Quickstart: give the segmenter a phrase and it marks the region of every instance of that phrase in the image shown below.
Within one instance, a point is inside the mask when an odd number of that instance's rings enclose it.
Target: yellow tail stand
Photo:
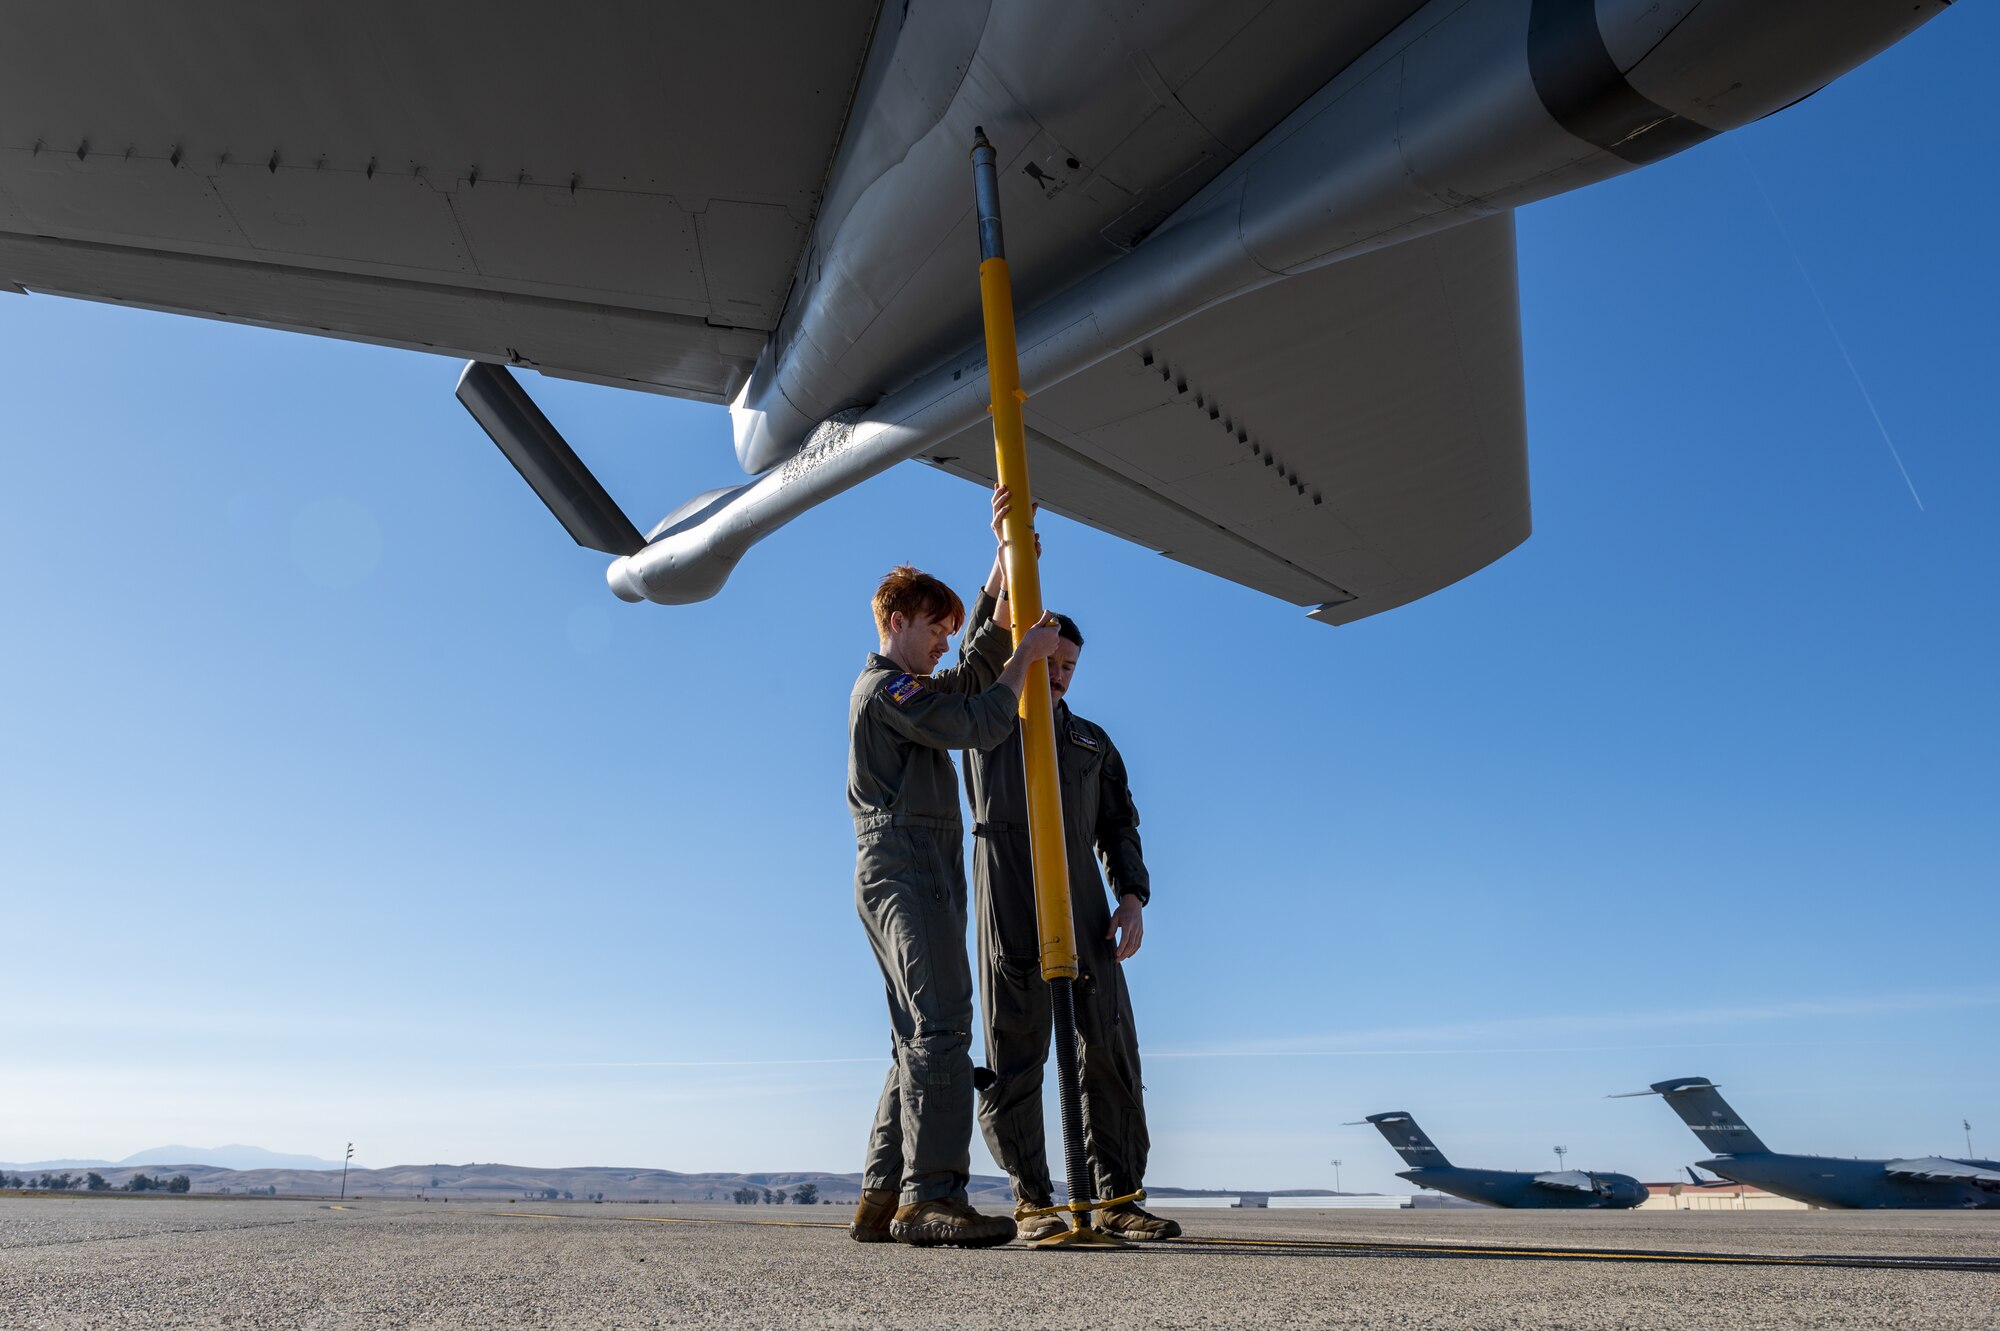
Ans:
[[[1079,972],[1073,929],[1049,679],[1045,670],[1030,671],[1020,701],[1026,790],[1043,977],[1049,986],[1069,1203],[1017,1211],[1021,1217],[1067,1213],[1072,1227],[1036,1246],[1125,1248],[1130,1244],[1093,1226],[1093,1211],[1143,1199],[1143,1192],[1101,1201],[1083,1201],[1096,1189],[1084,1149],[1073,986]],[[979,128],[972,154],[981,257],[980,280],[999,483],[1010,490],[1011,506],[1004,524],[1006,566],[1015,643],[1044,616],[1033,522],[1033,503],[1025,444],[1012,297],[1000,220],[996,152]]]

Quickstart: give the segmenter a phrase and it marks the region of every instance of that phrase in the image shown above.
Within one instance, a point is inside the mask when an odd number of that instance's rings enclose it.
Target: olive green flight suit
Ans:
[[[967,906],[959,794],[950,751],[994,744],[1006,737],[1018,712],[1015,693],[995,683],[1011,650],[1010,634],[990,624],[968,635],[961,664],[928,677],[911,675],[882,655],[871,654],[851,693],[848,799],[857,835],[856,906],[883,974],[893,1034],[893,1056],[866,1151],[864,1188],[899,1190],[903,1203],[965,1198],[974,1097],[970,1053],[973,1001],[965,938]]]
[[[1142,1185],[1149,1149],[1136,1033],[1129,994],[1113,943],[1106,938],[1111,910],[1104,891],[1150,900],[1150,880],[1140,852],[1139,822],[1122,758],[1103,729],[1056,704],[1055,731],[1079,976],[1074,984],[1085,1136],[1099,1197],[1125,1196]],[[1021,738],[1018,722],[1002,744],[965,755],[964,775],[975,822],[974,881],[987,1069],[981,1069],[978,1117],[990,1150],[1012,1179],[1017,1200],[1042,1202],[1053,1196],[1046,1149],[1042,1089],[1052,1030],[1050,995],[1041,973]],[[982,595],[973,618],[983,624],[994,604]]]

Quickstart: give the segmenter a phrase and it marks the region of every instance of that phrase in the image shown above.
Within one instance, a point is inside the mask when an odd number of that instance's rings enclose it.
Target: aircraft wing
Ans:
[[[1561,1171],[1536,1175],[1532,1180],[1533,1186],[1566,1192],[1595,1192],[1599,1190],[1596,1179],[1587,1171]]]
[[[1970,1183],[1983,1188],[2000,1189],[2000,1170],[1960,1161],[1934,1157],[1889,1161],[1884,1168],[1887,1175],[1922,1182],[1945,1182]]]
[[[1313,617],[1336,625],[1394,608],[1471,574],[1527,539],[1530,519],[1513,217],[1505,212],[1276,284],[1210,309],[1026,402],[1036,497],[1055,511],[1249,587],[1314,609]],[[968,430],[930,461],[955,473],[990,483],[994,471],[990,431]]]
[[[880,0],[827,0],[789,6],[610,3],[564,7],[523,3],[312,6],[216,0],[193,22],[183,7],[80,0],[76,4],[11,6],[0,54],[0,285],[519,364],[561,375],[722,403],[732,399],[782,312],[876,19]]]
[[[0,47],[0,285],[533,367],[544,373],[716,402],[733,400],[784,313],[882,8],[877,0],[786,6],[780,22],[759,6],[654,6],[628,1],[560,11],[530,4],[294,6],[218,0],[191,24],[173,7],[83,1],[19,8]],[[1343,623],[1405,603],[1478,570],[1526,538],[1529,521],[1512,214],[1502,213],[1285,281],[1201,312],[1029,401],[1036,488],[1050,508]],[[1333,43],[1304,66],[1336,68],[1409,6],[1382,0],[1313,39]],[[933,450],[948,469],[990,480],[991,443],[976,429]]]

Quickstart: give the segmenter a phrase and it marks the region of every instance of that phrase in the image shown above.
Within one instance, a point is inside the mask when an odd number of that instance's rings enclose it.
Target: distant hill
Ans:
[[[812,1183],[822,1199],[852,1205],[861,1193],[861,1175],[818,1172],[684,1173],[655,1169],[608,1167],[540,1167],[476,1163],[457,1165],[409,1165],[348,1171],[346,1187],[348,1197],[408,1198],[417,1196],[484,1201],[528,1200],[549,1195],[578,1201],[597,1196],[612,1202],[730,1202],[738,1189],[792,1193],[800,1184]],[[18,1173],[48,1169],[96,1169],[113,1188],[121,1187],[136,1173],[188,1175],[194,1193],[254,1194],[275,1190],[278,1195],[332,1196],[341,1189],[341,1172],[336,1162],[329,1168],[278,1167],[230,1169],[150,1151],[143,1170],[130,1163],[56,1162],[0,1166]],[[995,1210],[1012,1207],[1011,1190],[1005,1177],[973,1175],[967,1189],[973,1203]],[[1161,1187],[1153,1190],[1156,1196],[1231,1196],[1234,1192]],[[1338,1195],[1317,1190],[1293,1190],[1269,1195]]]
[[[348,1197],[429,1197],[488,1201],[525,1200],[544,1196],[580,1200],[595,1196],[618,1202],[729,1202],[737,1189],[790,1193],[805,1182],[816,1185],[822,1198],[853,1204],[861,1193],[861,1175],[809,1171],[684,1174],[666,1170],[604,1167],[552,1168],[478,1163],[393,1166],[379,1169],[349,1169],[345,1182]],[[157,1175],[187,1174],[194,1193],[259,1193],[274,1189],[278,1195],[333,1196],[341,1189],[341,1170],[289,1168],[228,1169],[160,1155],[142,1167],[80,1160],[0,1166],[20,1174],[53,1169],[94,1169],[114,1188],[122,1187],[136,1172]],[[994,1207],[1012,1202],[1005,1178],[974,1175],[968,1187],[974,1198]]]

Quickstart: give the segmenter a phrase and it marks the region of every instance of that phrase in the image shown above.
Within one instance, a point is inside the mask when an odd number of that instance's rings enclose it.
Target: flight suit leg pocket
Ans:
[[[1025,1077],[1038,1092],[1042,1067],[1046,1060],[1050,1038],[1049,991],[1040,976],[1039,962],[1031,958],[1003,956],[995,959],[986,974],[989,1038],[988,1060],[1000,1082],[995,1092],[1015,1086]]]
[[[856,906],[890,993],[892,1017],[899,1038],[906,1039],[915,1034],[921,1014],[921,997],[932,991],[931,922],[926,897],[928,860],[903,828],[884,828],[863,835],[857,843]]]

